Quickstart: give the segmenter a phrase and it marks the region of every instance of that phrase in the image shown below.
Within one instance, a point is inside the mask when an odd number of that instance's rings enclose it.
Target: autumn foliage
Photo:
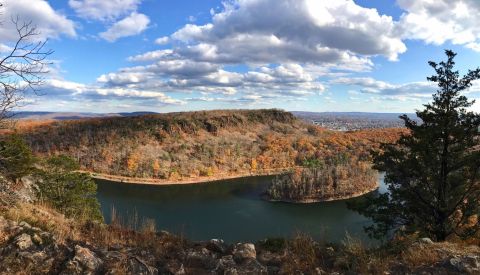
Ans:
[[[230,110],[175,113],[129,117],[119,117],[65,121],[57,121],[24,127],[19,130],[37,155],[50,155],[66,154],[77,160],[83,170],[113,175],[174,180],[183,178],[224,174],[256,173],[301,166],[310,161],[327,159],[342,153],[346,153],[361,161],[369,161],[371,148],[378,148],[380,143],[396,141],[403,129],[385,129],[344,132],[329,131],[297,119],[290,113],[279,110]]]

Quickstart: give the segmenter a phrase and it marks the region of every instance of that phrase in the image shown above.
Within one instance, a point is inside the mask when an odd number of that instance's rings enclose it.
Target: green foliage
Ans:
[[[311,159],[304,159],[302,166],[309,168],[322,168],[325,164],[325,162],[323,160],[315,158]]]
[[[3,175],[8,179],[12,181],[15,181],[31,173],[34,167],[35,160],[33,156],[32,152],[28,145],[18,135],[14,134],[15,135],[9,135],[4,137],[4,139],[0,141],[0,168]]]
[[[77,172],[78,164],[72,158],[65,156],[54,156],[45,161],[44,169],[40,173],[41,179],[39,183],[39,198],[48,203],[69,217],[97,220],[102,220],[102,216],[99,208],[99,204],[95,196],[97,187],[94,181],[88,174]]]
[[[469,88],[474,80],[480,79],[480,68],[469,72],[461,78],[458,72],[453,70],[455,53],[446,50],[447,60],[439,63],[429,62],[437,74],[426,79],[437,84],[439,89],[433,96],[433,102],[425,105],[425,109],[416,112],[422,123],[417,123],[405,115],[401,116],[411,133],[401,137],[397,144],[384,144],[382,153],[375,157],[376,168],[386,172],[385,181],[388,186],[390,193],[372,199],[354,207],[365,215],[371,217],[375,223],[368,230],[372,235],[377,237],[402,228],[408,233],[413,231],[440,241],[453,234],[466,238],[480,229],[479,221],[471,218],[480,214],[480,146],[479,128],[480,124],[480,115],[466,110],[474,103],[459,93]]]

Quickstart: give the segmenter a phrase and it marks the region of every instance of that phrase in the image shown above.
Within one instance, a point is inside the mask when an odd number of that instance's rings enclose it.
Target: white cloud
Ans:
[[[162,36],[164,37],[157,38],[155,41],[156,44],[161,45],[167,44],[170,40],[168,36]]]
[[[140,90],[118,87],[112,87],[112,88],[93,85],[89,85],[57,79],[51,79],[46,82],[41,91],[42,97],[46,97],[55,100],[80,101],[88,103],[91,102],[97,102],[105,100],[129,101],[133,100],[140,104],[156,106],[154,105],[180,105],[185,104],[185,102],[168,96],[161,92],[153,90]]]
[[[128,60],[131,61],[138,62],[151,61],[164,59],[174,55],[174,54],[173,50],[169,49],[165,49],[167,50],[159,50],[147,52],[143,54],[138,55],[129,57]]]
[[[108,20],[113,20],[117,19],[122,16],[126,15],[137,10],[138,5],[141,3],[141,0],[69,0],[69,4],[72,9],[74,9],[78,16],[86,19],[90,19],[103,21]]]
[[[233,63],[242,62],[253,62],[268,63],[281,61],[323,63],[348,62],[356,55],[363,55],[367,56],[382,55],[396,61],[398,54],[405,52],[406,47],[395,32],[395,23],[390,16],[381,15],[374,9],[369,9],[358,6],[352,0],[327,1],[305,0],[237,0],[225,5],[224,10],[213,15],[212,23],[201,25],[188,24],[173,34],[171,38],[191,45],[184,54],[190,53],[189,58],[202,58],[201,53],[210,46],[213,53],[210,57],[210,61],[229,62]],[[194,48],[199,45],[203,48]]]
[[[27,22],[32,22],[32,26],[36,26],[39,35],[34,38],[42,40],[49,38],[57,38],[62,35],[65,35],[71,37],[76,37],[75,24],[64,15],[52,8],[47,1],[41,0],[2,0],[3,5],[0,9],[0,15],[2,24],[0,24],[0,42],[8,43],[14,41],[19,37],[10,18],[18,18],[20,23]]]
[[[480,17],[477,15],[480,14],[480,1],[476,0],[458,0],[454,1],[448,0],[397,0],[398,5],[405,11],[401,18],[399,25],[399,29],[403,34],[404,38],[424,40],[426,43],[438,45],[448,42],[459,45],[463,45],[476,51],[480,51]]]
[[[384,81],[380,81],[369,77],[354,77],[352,78],[342,78],[334,79],[329,82],[332,84],[336,84],[360,87],[359,92],[365,94],[370,94],[378,96],[386,100],[397,100],[401,101],[423,99],[430,98],[431,96],[437,90],[435,83],[423,81],[421,82],[413,82],[401,84],[392,84]],[[355,94],[357,92],[350,92],[351,94]]]
[[[106,31],[99,34],[102,38],[110,42],[113,42],[120,38],[125,37],[141,34],[147,27],[151,20],[145,15],[140,13],[133,12],[127,17],[115,23]]]
[[[213,94],[221,94],[227,96],[235,95],[235,100],[239,102],[262,102],[282,98],[286,100],[299,100],[322,92],[326,89],[318,77],[339,76],[346,72],[369,71],[373,65],[371,57],[380,55],[394,61],[406,48],[396,32],[395,23],[391,17],[378,14],[377,10],[360,7],[350,0],[333,1],[291,0],[278,1],[270,0],[238,0],[225,2],[223,8],[212,14],[212,21],[204,25],[188,24],[167,37],[159,37],[154,43],[162,45],[168,43],[173,46],[168,49],[159,49],[129,57],[128,61],[148,63],[140,66],[135,66],[100,76],[97,81],[106,87],[120,87],[141,90],[157,89],[167,92],[198,92],[205,96]],[[230,68],[231,65],[247,65],[249,69],[239,72]]]

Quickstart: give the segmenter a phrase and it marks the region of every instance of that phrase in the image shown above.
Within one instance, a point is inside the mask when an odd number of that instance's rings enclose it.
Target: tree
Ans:
[[[88,174],[77,172],[79,165],[71,157],[65,156],[55,156],[46,160],[40,175],[41,180],[38,183],[40,200],[48,203],[69,217],[81,218],[97,220],[102,220],[102,216],[100,211],[99,204],[95,196],[97,188],[96,184]]]
[[[10,49],[6,55],[0,56],[0,126],[4,128],[8,118],[13,115],[12,111],[17,107],[19,107],[27,92],[32,91],[36,94],[39,86],[43,83],[43,75],[48,73],[48,67],[50,63],[47,59],[54,51],[45,48],[46,41],[38,41],[39,33],[34,25],[30,22],[21,22],[17,16],[16,18],[11,18],[17,33],[17,39],[10,45],[8,45]]]
[[[0,142],[0,171],[7,179],[15,182],[22,177],[27,175],[31,173],[34,167],[33,166],[35,162],[32,152],[29,146],[18,136],[18,135],[14,134],[5,136]]]
[[[390,193],[370,198],[352,207],[374,220],[374,224],[366,229],[371,235],[377,237],[384,236],[388,233],[403,228],[408,232],[418,232],[441,242],[451,235],[466,237],[478,232],[480,225],[478,218],[480,211],[480,115],[467,110],[474,103],[460,93],[471,87],[472,81],[480,79],[480,68],[470,70],[462,78],[454,68],[454,52],[446,50],[447,60],[437,63],[430,61],[429,65],[434,69],[436,74],[426,79],[438,85],[438,90],[433,96],[433,102],[424,105],[425,109],[415,112],[422,122],[411,119],[405,115],[400,116],[411,133],[403,135],[396,144],[386,144],[382,145],[383,153],[377,154],[374,160],[376,169],[386,172],[385,180]]]

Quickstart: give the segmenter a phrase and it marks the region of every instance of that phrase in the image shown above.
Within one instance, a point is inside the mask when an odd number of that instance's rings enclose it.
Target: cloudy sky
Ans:
[[[288,110],[332,111],[410,112],[427,102],[435,88],[425,80],[432,72],[426,61],[444,59],[444,48],[458,52],[457,63],[461,73],[480,64],[480,1],[475,0],[244,0],[29,0],[1,0],[0,55],[5,54],[15,37],[10,20],[14,16],[36,24],[41,34],[38,38],[49,40],[48,47],[56,51],[51,57],[53,64],[42,88],[41,96],[29,96],[26,110],[107,112],[148,111],[162,112],[222,108],[280,108]],[[480,99],[480,83],[467,92],[469,97]],[[480,112],[480,103],[473,108]]]

